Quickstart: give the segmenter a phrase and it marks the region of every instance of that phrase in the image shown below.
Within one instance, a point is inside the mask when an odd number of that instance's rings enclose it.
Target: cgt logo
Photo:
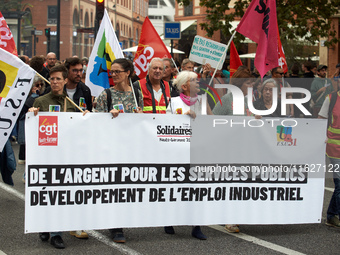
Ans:
[[[41,146],[57,146],[58,144],[58,116],[39,116],[39,128],[38,145]]]

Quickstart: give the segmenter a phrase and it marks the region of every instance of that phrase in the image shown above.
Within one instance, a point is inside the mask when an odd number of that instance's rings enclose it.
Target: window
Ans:
[[[184,7],[184,16],[192,16],[193,14],[193,2],[191,1],[189,5]]]

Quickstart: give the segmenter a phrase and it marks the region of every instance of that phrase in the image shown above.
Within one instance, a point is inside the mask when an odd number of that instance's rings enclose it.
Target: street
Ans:
[[[276,225],[241,225],[239,234],[228,234],[222,225],[202,226],[202,232],[209,237],[207,241],[201,241],[191,237],[191,226],[175,226],[175,235],[166,235],[162,227],[125,229],[126,244],[117,244],[112,241],[108,230],[89,230],[89,240],[81,240],[72,236],[67,232],[62,235],[66,246],[65,250],[57,250],[48,242],[43,242],[39,239],[38,234],[24,234],[24,218],[25,208],[24,197],[25,187],[23,181],[24,165],[17,165],[17,170],[13,173],[14,186],[12,187],[0,182],[0,213],[1,217],[0,228],[0,255],[5,254],[11,255],[20,254],[187,254],[268,254],[339,254],[339,245],[340,229],[329,227],[325,225],[327,207],[334,187],[331,175],[326,174],[322,224]],[[16,158],[18,154],[19,145],[12,143]]]

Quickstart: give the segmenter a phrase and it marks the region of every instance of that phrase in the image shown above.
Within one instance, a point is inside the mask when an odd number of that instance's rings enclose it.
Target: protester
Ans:
[[[253,96],[251,95],[247,95],[249,87],[253,87],[254,83],[254,79],[248,70],[241,68],[236,71],[233,75],[230,81],[231,84],[235,85],[240,88],[244,96],[244,105],[245,110],[244,115],[252,115],[248,108],[247,101],[247,96]],[[217,103],[212,112],[215,115],[233,115],[233,97],[232,93],[228,93],[221,98],[222,104],[219,102]],[[225,227],[226,230],[231,233],[237,233],[240,231],[238,225],[234,224],[226,224]]]
[[[274,79],[268,79],[263,82],[263,84],[259,86],[260,94],[261,92],[261,97],[254,102],[253,105],[256,110],[270,110],[273,105],[273,88],[277,88],[277,94],[279,93],[279,89],[278,85]],[[278,99],[277,106],[274,112],[268,115],[263,115],[261,116],[274,117],[281,117],[281,103]]]
[[[167,113],[176,114],[182,114],[189,115],[193,118],[195,118],[197,114],[206,114],[205,106],[202,103],[202,96],[198,96],[199,88],[197,78],[197,74],[191,71],[181,71],[178,75],[174,82],[175,85],[180,93],[180,96],[171,98],[170,104],[167,109]],[[206,240],[207,238],[202,232],[200,226],[194,226],[191,235],[196,238],[202,240]],[[170,234],[175,234],[174,228],[171,226],[164,227],[165,233]]]
[[[296,62],[295,62],[291,68],[291,73],[288,79],[289,80],[289,84],[294,88],[300,88],[301,86],[301,80],[299,75],[300,69],[300,64]],[[299,108],[294,104],[293,106],[294,108],[294,117],[297,118],[303,117],[303,114]],[[304,97],[304,94],[298,93],[293,93],[292,96],[293,99],[300,99]]]
[[[193,73],[194,69],[194,64],[196,64],[192,61],[191,61],[187,58],[185,59],[183,59],[181,66],[181,71],[192,71]]]
[[[149,64],[148,75],[144,79],[137,81],[133,84],[135,88],[138,88],[143,97],[143,101],[144,105],[143,110],[144,113],[158,113],[165,114],[169,103],[170,97],[170,87],[168,82],[162,80],[164,68],[164,64],[161,58],[153,58]]]
[[[136,95],[136,100],[135,99],[134,93],[136,93],[130,85],[130,81],[129,80],[134,72],[134,68],[133,63],[129,60],[122,58],[113,61],[110,73],[115,84],[115,86],[107,89],[102,92],[98,97],[95,112],[110,112],[114,117],[118,117],[119,113],[131,113],[135,112],[142,113],[143,103],[143,99],[141,95],[142,94]],[[113,237],[113,241],[119,243],[125,243],[126,240],[122,228],[116,228],[114,229],[109,229],[109,230]],[[138,106],[136,106],[136,101],[137,101]]]
[[[66,99],[67,94],[64,90],[64,86],[67,82],[67,68],[63,65],[59,65],[51,68],[50,73],[51,91],[43,96],[37,98],[34,102],[33,107],[29,109],[29,112],[34,112],[35,115],[37,115],[39,111],[46,112],[52,111],[52,107],[55,112],[58,107],[60,112],[64,109],[68,112],[75,112],[76,110],[74,106]],[[66,248],[64,242],[61,236],[63,234],[60,232],[51,232],[51,243],[55,248],[60,249]],[[38,233],[41,241],[48,241],[50,237],[50,233],[46,232]]]
[[[291,87],[289,83],[288,85],[288,82],[284,81],[284,72],[282,68],[280,67],[276,67],[271,70],[272,76],[279,85],[280,89],[279,95],[279,99],[281,99],[281,89],[284,87]],[[293,116],[294,116],[294,105],[290,104],[288,105],[286,105],[286,116],[290,117]],[[287,93],[287,99],[292,99],[292,95],[291,93]]]
[[[175,97],[179,96],[179,93],[176,87],[173,86],[173,78],[174,78],[172,74],[173,70],[173,69],[175,66],[171,59],[167,58],[163,58],[164,69],[164,73],[162,79],[163,81],[167,81],[168,82],[170,87],[171,93],[170,92],[171,97]]]
[[[300,82],[300,87],[306,89],[310,92],[311,90],[311,86],[312,82],[315,77],[313,72],[312,71],[312,63],[311,61],[307,61],[302,64],[303,78]],[[310,102],[307,102],[302,105],[308,110],[308,111],[312,113],[312,109],[310,109]],[[310,117],[308,116],[303,116],[306,117]]]
[[[340,175],[339,171],[335,171],[335,169],[338,169],[340,164],[340,101],[340,97],[339,86],[336,92],[333,92],[326,97],[318,114],[318,118],[327,119],[328,117],[327,141],[326,150],[326,154],[330,161],[331,170],[333,173],[333,179],[335,186],[333,194],[328,207],[326,225],[334,227],[340,227],[339,214],[340,216]]]
[[[22,55],[18,57],[26,64],[29,64],[30,60],[28,56],[24,55]]]
[[[254,83],[254,79],[250,72],[244,69],[238,69],[233,75],[231,79],[230,83],[236,86],[242,90],[243,94],[245,97],[245,110],[244,115],[251,115],[248,108],[247,103],[247,99],[246,99],[248,91],[248,87],[253,87]],[[218,101],[216,105],[213,109],[213,114],[218,115],[233,115],[233,97],[232,93],[228,93],[221,98],[222,104]]]
[[[40,74],[42,76],[45,78],[43,71],[44,67],[44,58],[40,56],[33,56],[31,60],[29,66],[30,64],[30,67]]]
[[[311,109],[313,118],[317,118],[322,105],[324,101],[328,94],[332,92],[334,89],[332,85],[332,83],[330,79],[326,78],[327,66],[325,65],[319,65],[317,69],[317,71],[318,77],[315,77],[311,85],[311,98],[313,101]]]
[[[167,109],[167,113],[178,114],[186,114],[192,116],[193,118],[197,115],[206,114],[212,114],[209,105],[203,105],[204,100],[203,99],[207,94],[199,95],[196,94],[200,91],[197,79],[197,75],[195,72],[187,71],[181,71],[178,75],[174,81],[174,83],[180,93],[180,96],[171,98],[170,104]]]
[[[47,54],[46,59],[46,63],[44,65],[43,73],[45,78],[48,79],[49,77],[49,75],[50,69],[56,65],[57,59],[56,54],[53,52],[51,52]]]
[[[91,91],[88,86],[85,85],[81,80],[82,71],[83,71],[82,67],[82,63],[80,59],[78,58],[67,58],[64,64],[65,66],[68,70],[68,76],[67,83],[64,89],[67,93],[69,98],[70,98],[83,110],[93,111],[92,110],[92,100]]]
[[[37,74],[34,78],[32,86],[24,105],[18,118],[18,142],[20,146],[19,149],[18,164],[25,164],[25,154],[26,149],[25,138],[25,115],[29,109],[30,108],[32,107],[35,100],[39,96],[44,93],[45,87],[45,83],[43,79],[39,76]]]
[[[208,103],[211,109],[215,107],[215,102],[219,101],[219,97],[223,97],[227,92],[228,91],[224,88],[215,88],[216,84],[229,84],[229,82],[227,82],[227,78],[223,76],[222,70],[217,70],[213,79],[212,78],[216,68],[212,68],[210,64],[206,62],[206,64],[202,66],[202,70],[200,82],[200,87],[202,90],[201,94],[205,90],[207,90],[212,96],[208,97]]]

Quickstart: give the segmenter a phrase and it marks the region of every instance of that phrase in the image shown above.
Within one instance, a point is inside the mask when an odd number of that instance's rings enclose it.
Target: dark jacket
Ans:
[[[79,107],[79,101],[81,97],[85,99],[86,107],[87,110],[92,111],[92,99],[91,92],[90,88],[80,81],[77,85],[75,94],[74,94],[72,99],[74,103],[78,105]],[[49,93],[51,90],[51,88],[50,87],[46,89],[45,94]],[[64,90],[66,93],[66,86],[64,86]],[[77,112],[81,112],[77,109],[76,110]]]
[[[73,96],[72,100],[79,106],[80,106],[79,101],[81,97],[85,99],[86,107],[86,108],[88,111],[92,111],[92,99],[91,92],[90,88],[83,83],[84,82],[79,82],[77,85],[75,94]],[[64,91],[66,91],[66,85],[64,88]],[[78,112],[79,112],[78,108],[77,111]]]

